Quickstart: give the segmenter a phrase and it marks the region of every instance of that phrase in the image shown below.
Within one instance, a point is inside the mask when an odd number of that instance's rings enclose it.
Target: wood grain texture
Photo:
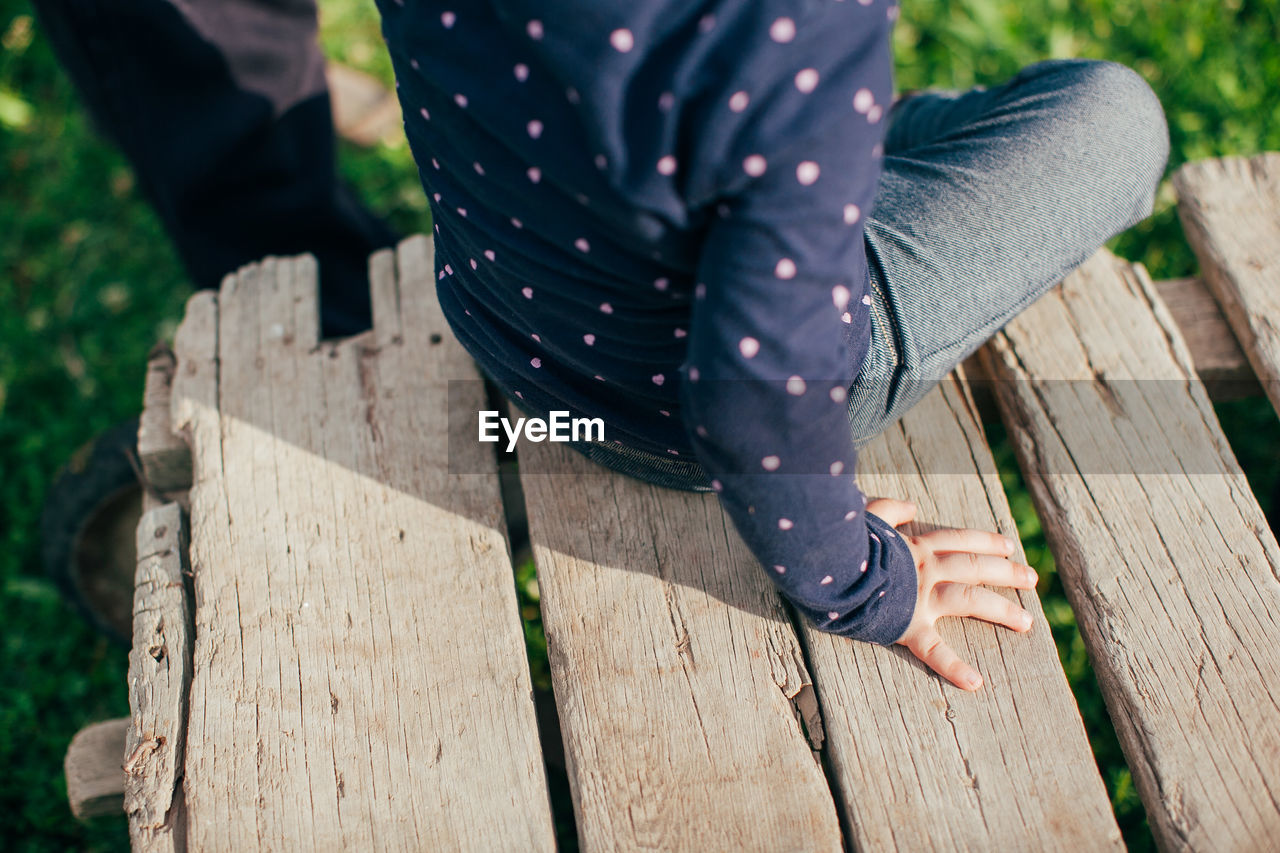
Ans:
[[[583,850],[840,850],[841,834],[832,795],[800,721],[803,716],[814,746],[823,738],[810,679],[798,641],[774,590],[713,496],[662,489],[603,469],[561,444],[524,444],[518,449],[552,676]]]
[[[173,502],[146,512],[137,524],[137,562],[133,611],[133,640],[129,658],[129,692],[132,717],[123,748],[124,811],[128,814],[132,846],[135,851],[180,851],[185,849],[185,807],[182,784],[189,691],[192,672],[192,643],[191,606],[186,587],[188,536],[181,508]]]
[[[70,808],[75,818],[82,819],[121,812],[123,800],[124,774],[121,768],[126,734],[130,721],[127,717],[90,724],[78,731],[71,741],[64,758],[64,771]]]
[[[435,300],[431,243],[420,236],[370,260],[376,329],[351,339],[318,342],[316,265],[311,257],[266,260],[226,279],[219,294],[193,296],[179,336],[174,423],[189,433],[193,449],[191,561],[194,574],[196,638],[185,778],[191,849],[551,850],[555,841],[492,452],[479,446],[449,449],[445,437],[450,404],[473,411],[483,404],[473,365],[450,336]],[[471,379],[454,399],[448,392],[452,378]],[[452,473],[451,458],[477,473]]]
[[[1196,372],[1212,399],[1217,401],[1261,394],[1262,390],[1250,365],[1216,299],[1201,277],[1154,281],[1156,291],[1169,310],[1177,325],[1190,353]]]
[[[984,350],[1012,439],[1158,843],[1165,850],[1254,850],[1271,848],[1280,825],[1280,729],[1280,549],[1226,443],[1175,323],[1143,270],[1102,251],[1015,319]]]
[[[140,417],[137,450],[147,485],[156,492],[162,493],[189,489],[191,482],[191,459],[190,448],[171,428],[171,388],[176,361],[173,351],[161,343],[153,349],[148,358],[142,413]]]
[[[1179,213],[1188,238],[1199,259],[1204,276],[1218,300],[1273,406],[1280,412],[1280,153],[1266,153],[1251,158],[1235,157],[1189,163],[1181,167],[1172,179],[1179,198]]]
[[[1033,591],[1001,589],[997,593],[1019,602],[1033,614],[1033,628],[1026,635],[972,619],[946,619],[937,624],[943,639],[984,676],[984,687],[972,694],[940,679],[902,646],[880,647],[821,632],[806,623],[801,631],[817,685],[834,777],[858,850],[1123,850],[1120,832],[1038,598]],[[993,530],[1017,540],[1017,530],[960,368],[860,452],[857,479],[866,494],[910,500],[918,506],[916,520],[899,528],[908,535],[942,526]],[[1026,561],[1019,546],[1015,560]]]

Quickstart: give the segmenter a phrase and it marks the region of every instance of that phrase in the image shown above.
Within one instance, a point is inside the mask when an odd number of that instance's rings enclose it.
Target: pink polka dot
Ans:
[[[527,65],[523,63],[519,63],[514,66],[513,72],[518,81],[523,82],[527,80],[529,75],[529,69]]]
[[[753,358],[759,351],[760,345],[757,339],[748,336],[741,339],[739,343],[739,349],[742,355],[746,358]]]
[[[665,92],[660,95],[658,102],[659,109],[664,112],[670,111],[674,107],[675,101],[675,95],[671,92]]]
[[[531,365],[535,368],[540,368],[542,365],[541,359],[536,357],[530,360]]]
[[[543,38],[544,32],[543,24],[540,20],[534,19],[527,22],[526,30],[529,37],[535,40],[539,40]]]
[[[664,278],[659,278],[654,281],[654,287],[659,291],[666,291],[669,286],[669,279],[662,277]]]
[[[722,483],[718,480],[713,479],[710,484],[713,490],[720,493],[723,489]]]
[[[583,339],[586,345],[593,346],[596,340],[596,335],[589,333],[583,336]]]
[[[670,417],[670,412],[667,410],[661,410],[660,408],[659,413],[662,415],[666,417]]]
[[[847,311],[841,315],[841,319],[843,323],[848,324],[852,324],[852,318],[851,313]]]
[[[674,337],[678,339],[682,339],[688,336],[687,330],[680,328],[675,328],[674,331]]]
[[[493,263],[496,259],[496,255],[494,251],[490,249],[486,249],[483,253],[487,260]]]
[[[795,86],[800,92],[808,94],[812,92],[816,87],[819,81],[819,74],[816,69],[810,68],[806,68],[797,73],[794,79]]]
[[[534,183],[540,182],[542,176],[540,168],[533,166],[528,169],[526,173],[530,181]]]
[[[900,7],[896,6],[890,6],[886,11],[887,18],[891,21],[896,21],[899,16],[900,11]]]
[[[883,590],[881,591],[880,591],[877,597],[879,598],[884,597],[885,593],[887,592]]]
[[[831,584],[834,580],[833,576],[829,575],[825,575],[820,582],[820,585],[826,585]]]
[[[847,399],[847,389],[842,386],[835,386],[830,390],[829,395],[833,402],[842,403]]]
[[[485,172],[482,166],[479,162],[473,162],[473,168],[477,174],[483,176]]]
[[[527,299],[533,299],[533,289],[530,287],[524,287],[521,291],[522,295]]]
[[[782,574],[786,572],[786,567],[781,565],[774,565],[773,568],[778,574]]]
[[[707,14],[699,19],[698,28],[700,32],[705,34],[714,28],[716,20],[715,16],[711,14]]]
[[[541,343],[541,339],[539,335],[537,334],[531,334],[531,338],[536,342]]]
[[[529,136],[534,139],[538,139],[542,134],[544,127],[543,123],[540,121],[535,119],[528,122],[526,127]]]
[[[467,215],[467,210],[459,206],[456,210],[459,215],[465,218]]]
[[[864,294],[861,299],[862,304],[865,306],[869,306],[871,303],[871,298],[869,294]]]
[[[698,283],[695,287],[694,294],[696,299],[700,300],[705,298],[706,294],[706,285],[703,283]]]
[[[704,438],[708,436],[708,432],[707,428],[703,425],[698,425],[695,429],[695,433],[700,437]]]
[[[589,205],[589,197],[581,193],[575,195],[575,199],[579,204],[584,205]]]
[[[879,158],[883,157],[884,152],[883,143],[876,143],[872,149],[872,157]]]
[[[747,92],[739,90],[731,96],[728,103],[730,109],[734,112],[739,113],[745,110],[749,103],[749,96]]]
[[[662,374],[657,374],[651,377],[651,381],[658,386],[662,386],[665,382],[665,376]]]
[[[747,157],[743,162],[743,169],[750,176],[757,177],[765,173],[767,166],[765,158],[762,155],[754,154]]]
[[[460,107],[465,108],[468,106],[468,98],[463,94],[459,93],[454,96],[455,103]]]
[[[578,104],[580,101],[580,96],[578,92],[575,88],[571,87],[566,90],[566,99],[572,104]]]
[[[691,367],[689,370],[689,378],[691,382],[697,382],[700,377],[700,371],[695,367]]]
[[[456,14],[451,11],[446,11],[442,13],[441,18],[442,25],[447,29],[449,29],[453,27],[456,21]]]
[[[870,110],[874,103],[874,95],[868,88],[861,88],[855,94],[853,101],[853,108],[859,113],[865,114]]]
[[[625,53],[631,51],[634,46],[634,38],[633,34],[629,29],[621,28],[612,32],[610,36],[610,43],[618,52]]]
[[[439,193],[433,193],[433,200],[438,203],[441,201],[441,194]]]
[[[678,456],[679,455],[678,451],[677,451],[673,449],[668,449],[667,451],[669,454]]]
[[[420,66],[416,58],[414,58],[409,61],[411,66],[414,70],[419,70]],[[399,85],[397,80],[397,86]]]
[[[445,274],[443,270],[441,270],[438,274],[438,280],[442,280],[445,276]]]
[[[796,27],[794,22],[791,18],[785,17],[780,17],[774,21],[770,28],[769,35],[776,43],[789,43],[795,38],[796,32]]]
[[[868,122],[873,124],[878,122],[881,118],[883,114],[883,108],[877,104],[871,107],[867,113],[867,118]]]
[[[763,458],[761,464],[764,469],[770,471],[776,471],[780,466],[780,458],[774,454]]]
[[[596,380],[601,381],[601,382],[605,381],[603,377],[599,375],[595,375],[593,378]]]
[[[843,285],[836,285],[832,290],[832,296],[835,307],[840,311],[844,311],[850,301],[851,293],[848,288]]]
[[[675,157],[671,155],[665,155],[658,161],[657,168],[660,174],[669,176],[675,173],[677,166],[677,162]]]
[[[855,519],[859,512],[855,510],[851,510],[845,514],[844,519],[846,521],[851,521]]]
[[[430,121],[430,115],[427,109],[424,107],[420,109],[420,114],[424,120]]]
[[[470,265],[473,270],[478,268],[477,261],[473,258],[469,260]]]
[[[599,309],[602,313],[607,314],[612,314],[614,310],[611,304],[606,302],[600,304]]]
[[[818,164],[812,161],[804,161],[799,164],[796,171],[797,179],[802,185],[811,185],[818,179],[820,172]]]
[[[512,226],[518,229],[522,229],[523,225],[522,221],[516,218],[510,219]]]
[[[431,160],[433,167],[438,170],[440,166],[436,158],[432,157]]]
[[[778,521],[778,528],[785,531],[793,528],[794,524],[790,519],[784,518],[780,518]]]
[[[838,476],[843,472],[844,464],[842,461],[836,461],[831,464],[830,471],[831,476]]]
[[[446,263],[444,267],[446,273],[451,276],[453,275],[453,271],[451,265]]]
[[[788,393],[793,396],[800,396],[805,393],[807,386],[805,380],[801,377],[797,375],[793,375],[787,381],[785,386]]]
[[[523,400],[524,399],[524,395],[520,391],[516,391],[515,394],[516,397]]]
[[[590,250],[589,242],[584,238],[577,238],[574,243],[575,248],[584,253],[588,253]]]
[[[597,154],[594,159],[594,162],[597,168],[604,171],[608,165],[608,160],[604,154]]]
[[[835,611],[829,611],[827,615],[832,620],[839,618],[839,613]]]
[[[791,279],[796,275],[797,269],[794,261],[788,258],[782,258],[777,263],[775,267],[775,276],[780,279],[787,280]]]
[[[843,209],[843,219],[845,224],[849,225],[853,225],[860,219],[861,213],[860,208],[855,204],[850,203],[845,205]]]
[[[865,560],[863,560],[860,566],[860,572],[865,573],[868,567],[868,562]]]

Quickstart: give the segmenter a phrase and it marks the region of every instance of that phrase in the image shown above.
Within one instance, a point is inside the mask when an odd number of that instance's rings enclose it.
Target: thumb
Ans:
[[[906,522],[910,521],[916,516],[917,506],[913,502],[887,498],[876,498],[867,503],[866,510],[876,515],[895,528]]]

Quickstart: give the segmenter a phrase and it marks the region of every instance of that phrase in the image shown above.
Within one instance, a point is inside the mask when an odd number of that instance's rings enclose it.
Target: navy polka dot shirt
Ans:
[[[891,527],[869,512],[854,479],[856,455],[850,436],[846,393],[868,350],[870,297],[862,223],[873,202],[880,169],[884,120],[892,98],[890,34],[898,9],[884,0],[559,0],[470,0],[466,3],[379,0],[409,140],[433,207],[439,301],[458,339],[500,387],[530,410],[604,418],[607,438],[656,454],[699,460],[737,528],[781,593],[820,630],[888,644],[905,632],[914,608],[918,577],[909,549]]]

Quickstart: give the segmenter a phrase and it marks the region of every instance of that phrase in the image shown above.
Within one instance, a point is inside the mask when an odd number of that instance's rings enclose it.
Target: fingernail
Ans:
[[[1031,613],[1024,611],[1020,619],[1023,628],[1028,629],[1031,627],[1033,619]]]
[[[1026,575],[1028,582],[1034,585],[1038,583],[1038,574],[1030,566],[1026,566]]]
[[[1015,544],[1013,540],[1008,537],[1004,537],[1005,549],[1012,552],[1015,548]]]
[[[975,689],[981,685],[981,676],[975,671],[971,670],[965,677],[965,684],[971,689]]]

